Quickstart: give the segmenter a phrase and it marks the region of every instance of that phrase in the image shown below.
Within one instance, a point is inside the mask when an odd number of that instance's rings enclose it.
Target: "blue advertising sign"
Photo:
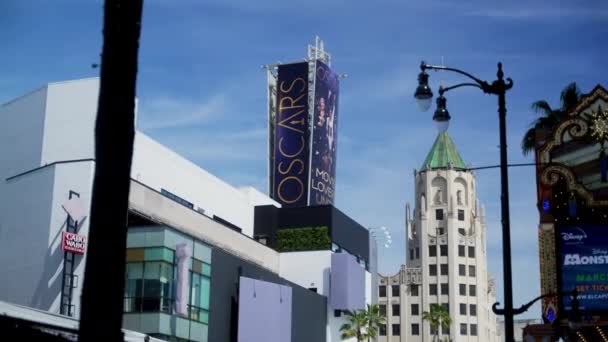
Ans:
[[[310,176],[311,180],[310,191],[310,205],[334,204],[336,166],[336,157],[338,114],[339,82],[339,78],[337,74],[325,64],[318,60],[316,63],[315,87],[314,118],[312,134],[312,147]]]
[[[579,225],[559,228],[559,242],[561,277],[561,283],[562,291],[568,291],[577,290],[580,309],[588,311],[608,310],[608,226],[602,225]],[[569,295],[562,298],[565,310],[571,310],[571,299]]]
[[[306,206],[308,197],[309,135],[308,127],[309,123],[308,116],[309,109],[308,100],[308,62],[280,65],[278,69],[277,86],[277,99],[275,124],[273,182],[273,198],[284,207],[297,207]]]

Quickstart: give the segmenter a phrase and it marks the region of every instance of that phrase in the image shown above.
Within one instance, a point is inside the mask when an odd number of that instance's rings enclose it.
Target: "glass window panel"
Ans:
[[[128,262],[139,261],[143,261],[144,259],[144,249],[142,248],[129,248],[131,249],[127,249],[126,255],[126,259]]]
[[[168,248],[163,248],[163,256],[162,260],[163,260],[169,263],[174,263],[174,251]]]
[[[208,311],[204,310],[200,310],[199,317],[199,321],[203,323],[208,324],[208,318],[209,315]]]
[[[202,272],[202,264],[199,260],[193,259],[192,261],[192,265],[191,267],[192,271],[201,274]]]
[[[210,277],[211,275],[211,265],[204,263],[202,265],[202,274],[207,276]]]
[[[163,260],[163,253],[164,247],[154,247],[152,248],[145,248],[144,251],[144,257],[146,261],[150,261]]]
[[[200,297],[199,306],[204,309],[209,309],[210,291],[210,279],[205,277],[201,277],[200,286],[201,286],[200,291]]]

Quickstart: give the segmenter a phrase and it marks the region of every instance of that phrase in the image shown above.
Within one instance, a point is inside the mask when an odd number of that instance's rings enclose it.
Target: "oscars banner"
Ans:
[[[309,122],[308,117],[309,113],[308,96],[308,62],[280,65],[278,69],[277,86],[277,96],[276,115],[274,125],[274,163],[272,173],[272,194],[274,199],[285,207],[302,207],[307,205],[308,196],[309,164]]]
[[[339,76],[324,63],[317,60],[315,74],[315,89],[314,114],[312,127],[312,146],[310,176],[310,205],[334,204],[336,164],[337,131],[338,121]]]

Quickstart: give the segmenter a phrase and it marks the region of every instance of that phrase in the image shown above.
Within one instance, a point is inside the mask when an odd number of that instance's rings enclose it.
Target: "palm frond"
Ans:
[[[536,113],[543,116],[548,117],[552,115],[554,111],[546,100],[540,100],[535,102],[531,105],[531,107],[534,111]]]
[[[566,112],[574,108],[578,103],[581,97],[581,93],[576,83],[577,82],[572,82],[565,87],[562,91],[560,95],[560,102],[562,111]]]

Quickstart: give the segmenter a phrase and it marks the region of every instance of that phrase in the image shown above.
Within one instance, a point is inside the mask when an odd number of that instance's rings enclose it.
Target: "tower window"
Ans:
[[[463,264],[459,264],[459,275],[462,276],[466,276],[466,266]]]
[[[391,288],[392,292],[392,296],[394,297],[398,297],[400,294],[399,295],[399,290],[400,286],[398,285],[392,285]]]
[[[476,267],[473,265],[469,265],[469,276],[472,277],[476,277]]]
[[[430,264],[429,267],[429,275],[432,276],[436,276],[437,274],[437,265],[433,264]]]
[[[464,221],[465,219],[465,214],[464,210],[460,209],[458,211],[458,220],[460,221]]]
[[[436,257],[437,253],[437,250],[435,245],[430,245],[428,246],[429,252],[429,257]]]
[[[463,303],[462,303],[459,305],[459,309],[460,315],[466,315],[467,313],[467,305]]]
[[[419,293],[418,289],[418,285],[416,285],[412,284],[411,286],[410,284],[410,288],[411,296],[416,296],[420,295],[417,293]]]
[[[429,284],[429,294],[432,295],[437,295],[437,284]]]
[[[443,209],[436,209],[436,220],[443,220],[444,218]]]
[[[458,254],[460,257],[464,257],[466,256],[465,253],[465,246],[459,245],[458,248]]]
[[[379,287],[379,296],[382,297],[386,297],[386,286],[382,285],[380,286]]]
[[[449,295],[449,288],[447,283],[442,283],[441,286],[441,294],[444,295]]]
[[[468,257],[471,258],[475,258],[475,247],[473,246],[469,246],[468,249]]]
[[[448,254],[448,246],[446,245],[440,245],[440,255],[443,256],[447,256]]]
[[[440,274],[443,275],[448,275],[448,264],[441,264],[440,267]]]
[[[464,235],[466,235],[466,230],[463,228],[459,228],[458,230],[459,234]]]

